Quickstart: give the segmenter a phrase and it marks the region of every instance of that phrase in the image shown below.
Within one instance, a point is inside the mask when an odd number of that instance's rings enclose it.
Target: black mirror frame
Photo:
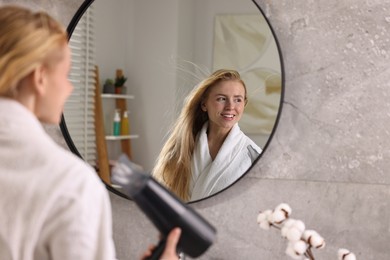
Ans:
[[[284,96],[285,88],[285,73],[284,68],[283,57],[280,45],[275,34],[274,30],[271,25],[265,14],[256,0],[251,0],[255,5],[263,16],[268,25],[275,40],[279,55],[281,70],[281,94],[279,104],[279,108],[277,116],[273,128],[269,137],[264,147],[262,152],[246,172],[242,174],[240,178],[230,185],[222,190],[208,197],[203,198],[199,200],[193,201],[188,202],[193,203],[201,201],[212,197],[224,191],[229,188],[243,178],[253,167],[260,159],[267,149],[276,131],[281,116],[283,105]],[[69,41],[74,30],[82,16],[88,8],[95,0],[85,0],[79,8],[75,14],[67,28],[68,36]],[[67,127],[65,122],[64,113],[61,117],[60,127],[61,131],[68,146],[71,152],[83,159],[76,147],[70,135]],[[107,189],[117,195],[126,199],[131,200],[130,198],[120,192],[103,181]]]

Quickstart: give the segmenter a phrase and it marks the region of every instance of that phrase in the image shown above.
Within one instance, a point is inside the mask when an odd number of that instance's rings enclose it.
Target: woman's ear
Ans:
[[[201,103],[201,107],[202,111],[207,112],[207,108],[205,104],[206,103],[202,101]]]
[[[47,72],[45,67],[43,66],[38,66],[32,73],[32,82],[34,89],[37,93],[37,94],[41,96],[42,94],[43,96],[46,91],[47,83]]]

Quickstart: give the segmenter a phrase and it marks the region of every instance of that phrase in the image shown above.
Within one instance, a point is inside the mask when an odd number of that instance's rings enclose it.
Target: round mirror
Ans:
[[[281,109],[283,93],[283,67],[281,54],[278,43],[268,21],[255,1],[247,0],[206,0],[164,1],[159,2],[119,0],[114,3],[101,0],[89,1],[85,2],[69,25],[70,41],[73,62],[70,78],[75,87],[74,93],[65,105],[61,129],[71,150],[94,166],[111,191],[123,196],[118,188],[110,183],[110,168],[121,154],[126,154],[135,165],[146,172],[151,172],[171,129],[183,106],[184,99],[199,83],[213,72],[220,69],[232,69],[238,71],[246,85],[248,102],[238,124],[242,132],[259,146],[263,151],[245,169],[234,173],[236,177],[231,181],[205,197],[209,197],[229,187],[243,176],[265,151],[275,129]]]

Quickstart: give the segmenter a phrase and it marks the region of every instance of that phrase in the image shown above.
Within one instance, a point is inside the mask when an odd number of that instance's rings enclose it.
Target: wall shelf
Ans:
[[[106,136],[105,139],[108,140],[122,140],[135,139],[140,137],[137,135],[119,135],[121,136],[108,135],[110,136]]]
[[[132,95],[124,94],[101,94],[101,97],[104,98],[120,99],[133,99],[136,98]]]
[[[121,148],[121,152],[127,155],[129,159],[132,159],[131,140],[140,137],[137,135],[121,135],[117,136],[111,135],[106,135],[105,122],[105,111],[103,103],[103,99],[108,102],[108,109],[113,107],[122,111],[127,111],[127,100],[135,99],[135,95],[125,94],[115,94],[101,93],[99,73],[98,66],[96,66],[95,80],[96,84],[95,89],[95,123],[96,139],[98,155],[98,173],[104,182],[111,185],[111,172],[109,155],[107,149],[107,143],[116,147],[117,143],[110,143],[117,140],[120,144]],[[116,77],[123,76],[122,70],[116,70]],[[110,103],[114,100],[114,104]]]

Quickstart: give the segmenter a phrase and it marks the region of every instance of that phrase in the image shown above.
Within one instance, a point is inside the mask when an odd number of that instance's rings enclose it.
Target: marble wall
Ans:
[[[258,211],[271,208],[282,202],[290,204],[293,209],[292,217],[303,220],[308,228],[317,230],[326,240],[327,246],[321,250],[314,250],[315,259],[337,259],[337,249],[343,246],[356,253],[357,258],[366,260],[389,259],[388,241],[390,241],[390,177],[388,173],[390,152],[390,104],[389,100],[390,90],[390,0],[324,0],[280,1],[258,0],[275,30],[283,53],[285,70],[285,92],[283,108],[277,131],[262,157],[246,176],[230,189],[212,198],[191,205],[218,228],[217,242],[199,259],[289,259],[284,252],[286,244],[277,230],[264,231],[258,228],[256,221]],[[133,203],[111,193],[114,223],[114,235],[119,259],[136,259],[149,244],[157,241],[158,233]],[[9,3],[24,3],[33,7],[42,6],[67,25],[82,0],[63,1],[57,0],[10,1],[0,0],[0,4]],[[59,142],[63,143],[57,128],[49,130]]]

